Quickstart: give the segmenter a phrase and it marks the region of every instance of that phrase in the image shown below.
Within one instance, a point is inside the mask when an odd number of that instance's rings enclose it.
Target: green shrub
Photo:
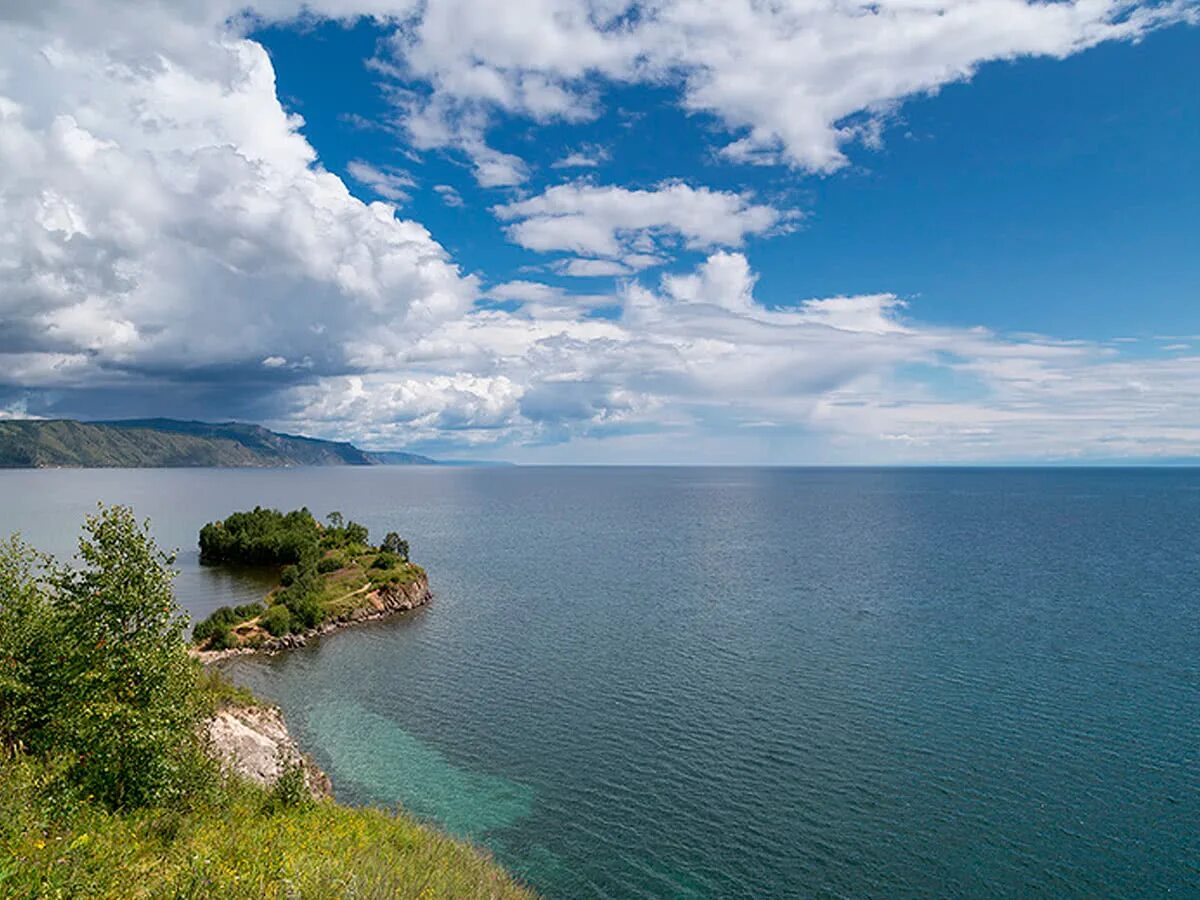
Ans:
[[[299,570],[296,565],[287,565],[282,568],[279,578],[280,584],[286,587],[292,585],[298,576]]]
[[[291,618],[291,630],[298,631],[313,628],[320,624],[324,618],[324,611],[315,596],[307,595],[290,599],[286,605]]]
[[[238,640],[230,626],[222,623],[216,626],[209,639],[209,649],[216,650],[224,650],[233,648],[238,646]]]
[[[317,571],[321,574],[327,574],[338,570],[345,567],[347,563],[345,556],[341,553],[334,553],[319,560],[317,564]]]
[[[384,551],[378,554],[372,562],[370,568],[375,569],[389,570],[397,567],[402,561],[400,557],[393,553]]]
[[[222,630],[227,631],[233,626],[255,618],[263,612],[264,608],[262,604],[258,602],[231,607],[225,606],[219,608],[193,628],[193,641],[198,644],[214,639]]]
[[[265,606],[260,602],[256,601],[251,603],[241,605],[234,607],[234,613],[236,617],[236,623],[240,623],[254,618],[258,616],[265,610]]]
[[[312,796],[308,788],[303,766],[300,762],[286,759],[279,759],[282,771],[271,789],[267,808],[272,811],[298,807],[312,803]]]
[[[269,608],[259,621],[262,627],[272,635],[277,637],[285,635],[291,630],[292,624],[290,611],[284,604],[275,604]]]
[[[35,755],[61,754],[67,759],[66,777],[83,792],[114,808],[136,807],[180,796],[207,767],[197,737],[202,708],[195,667],[185,653],[184,623],[172,596],[171,558],[159,551],[145,524],[139,524],[129,509],[115,505],[87,518],[79,544],[79,568],[61,566],[13,541],[0,547],[0,743],[22,746]]]

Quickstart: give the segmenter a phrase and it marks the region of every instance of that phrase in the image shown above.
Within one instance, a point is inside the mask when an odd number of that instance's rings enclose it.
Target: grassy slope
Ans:
[[[225,898],[297,897],[528,898],[534,896],[478,851],[399,814],[343,807],[327,801],[289,807],[274,805],[267,791],[242,782],[229,782],[183,809],[150,809],[114,814],[86,801],[65,800],[44,789],[50,767],[24,759],[0,761],[0,897]]]
[[[388,898],[534,898],[478,849],[448,837],[399,813],[343,807],[329,800],[284,807],[267,790],[237,779],[223,780],[196,792],[177,808],[154,808],[116,814],[73,794],[57,781],[54,764],[0,753],[0,897],[210,898],[339,897]],[[201,671],[198,688],[213,710],[227,704],[256,705],[261,701],[209,669]]]

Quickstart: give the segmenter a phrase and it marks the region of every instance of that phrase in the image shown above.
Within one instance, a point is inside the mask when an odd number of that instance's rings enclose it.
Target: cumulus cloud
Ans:
[[[444,441],[448,432],[463,445],[494,444],[506,436],[517,418],[523,389],[505,376],[478,376],[467,373],[390,379],[379,375],[337,377],[297,388],[291,398],[303,423],[319,423],[322,428],[354,433],[362,444],[377,448],[416,444],[424,440]]]
[[[678,241],[690,249],[740,245],[747,236],[764,234],[779,228],[790,216],[770,206],[753,203],[748,195],[693,187],[680,182],[665,183],[652,190],[638,190],[576,182],[552,187],[538,195],[492,208],[499,220],[512,223],[505,230],[510,239],[523,247],[540,252],[561,251],[602,258],[621,259],[629,268],[639,268],[664,247]]]
[[[323,169],[300,131],[303,122],[279,105],[271,62],[262,47],[203,20],[164,6],[114,4],[99,18],[87,7],[52,3],[7,8],[0,26],[0,354],[0,380],[8,388],[122,385],[136,379],[224,381],[248,371],[300,377],[353,370],[359,358],[400,354],[426,329],[471,307],[477,292],[421,224],[397,218],[391,205],[358,201],[339,178]],[[397,193],[400,175],[357,164],[352,169],[382,192]]]
[[[969,77],[985,62],[1029,56],[1064,57],[1105,41],[1137,39],[1153,28],[1199,15],[1190,0],[1142,3],[1119,0],[1072,0],[1050,3],[1009,0],[947,0],[938,4],[891,0],[831,4],[805,0],[763,3],[752,0],[533,0],[517,5],[478,0],[445,0],[425,5],[394,33],[390,48],[403,77],[429,86],[426,95],[408,96],[403,118],[412,133],[430,145],[482,134],[492,113],[522,114],[538,121],[588,119],[598,113],[597,95],[605,83],[643,83],[677,88],[682,107],[715,116],[733,137],[721,149],[727,157],[750,162],[779,162],[814,171],[831,171],[845,164],[844,146],[856,140],[877,143],[886,113],[905,99]]]

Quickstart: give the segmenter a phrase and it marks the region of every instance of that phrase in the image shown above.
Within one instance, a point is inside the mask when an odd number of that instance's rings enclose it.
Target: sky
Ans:
[[[990,0],[652,0],[425,0],[189,0],[8,0],[0,9],[0,418],[112,418],[154,416],[259,422],[280,430],[438,456],[543,463],[936,464],[1162,462],[1200,459],[1200,3]]]

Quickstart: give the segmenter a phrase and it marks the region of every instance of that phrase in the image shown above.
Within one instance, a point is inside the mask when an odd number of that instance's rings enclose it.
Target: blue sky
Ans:
[[[522,190],[536,192],[576,174],[600,183],[647,187],[672,178],[731,192],[747,190],[805,215],[793,233],[749,240],[746,249],[760,275],[757,295],[764,304],[789,305],[802,298],[889,290],[914,300],[923,319],[1094,338],[1200,332],[1200,262],[1195,247],[1200,215],[1200,92],[1196,88],[1200,30],[1182,25],[1154,33],[1139,43],[1110,43],[1062,60],[1030,59],[988,63],[970,81],[948,85],[932,96],[908,99],[887,125],[882,148],[852,147],[850,167],[831,175],[812,175],[777,166],[734,165],[712,158],[721,130],[708,115],[688,115],[671,102],[670,90],[610,87],[604,97],[605,114],[590,123],[538,126],[520,117],[500,122],[488,133],[491,145],[524,158],[533,172]],[[347,173],[346,164],[360,159],[407,170],[417,182],[402,209],[419,220],[471,270],[501,281],[524,277],[520,267],[545,261],[506,240],[489,208],[505,195],[478,186],[460,159],[424,153],[417,162],[403,136],[361,125],[390,117],[379,74],[368,66],[387,30],[365,20],[354,25],[276,26],[254,33],[272,55],[284,104],[305,118],[305,131],[325,164],[367,196],[373,193]],[[608,156],[595,168],[566,171],[551,166],[581,147],[601,148]],[[462,209],[446,208],[433,185],[452,184],[467,203]],[[576,290],[604,290],[600,278],[587,283],[540,273],[542,279]],[[637,125],[625,127],[622,111],[638,115]],[[680,270],[701,254],[680,257]]]
[[[1200,457],[1200,253],[1200,102],[1196,3],[1031,5],[1019,0],[827,7],[801,0],[772,7],[688,0],[640,4],[539,0],[504,8],[462,0],[418,6],[384,0],[263,1],[249,17],[220,0],[194,5],[112,3],[102,21],[87,3],[55,2],[0,15],[0,46],[16,64],[0,72],[0,202],[13,213],[0,234],[0,276],[10,301],[0,304],[0,415],[100,418],[151,414],[244,419],[375,447],[537,462],[679,462],[857,463],[1173,461]]]

